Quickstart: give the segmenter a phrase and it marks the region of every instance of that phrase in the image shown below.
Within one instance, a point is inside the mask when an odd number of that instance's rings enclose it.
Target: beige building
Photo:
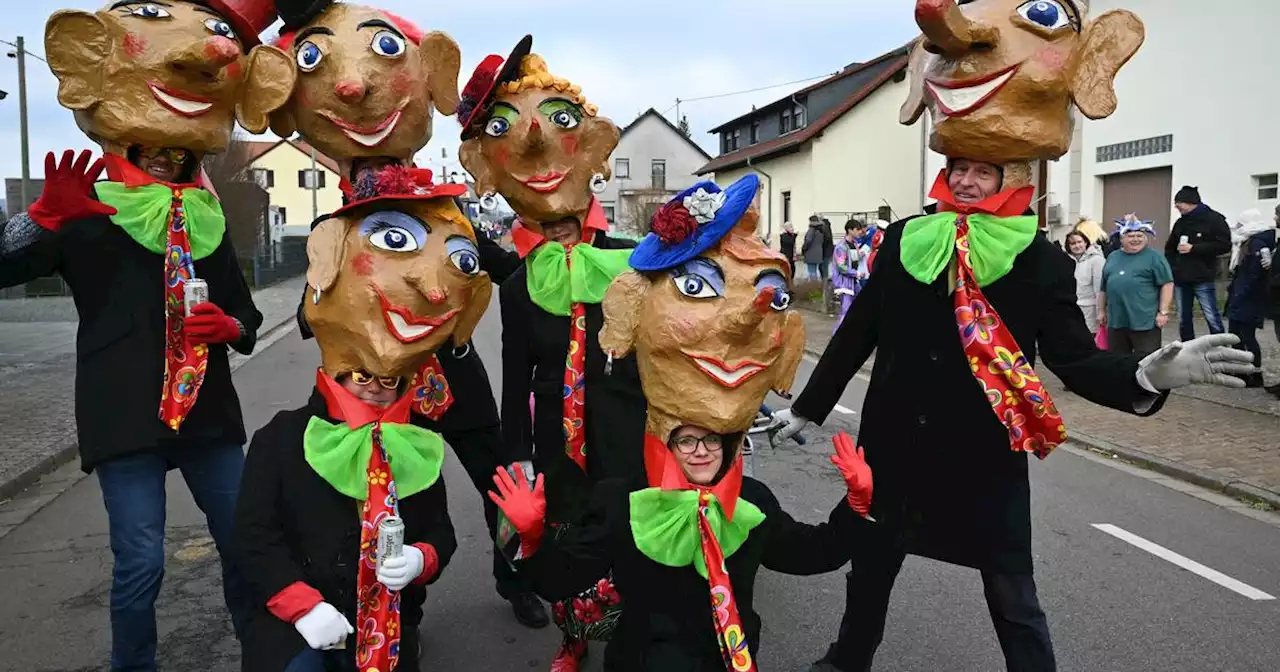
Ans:
[[[306,235],[315,216],[333,212],[343,205],[338,164],[323,154],[315,151],[313,175],[313,148],[302,140],[280,140],[276,141],[248,141],[248,174],[269,193],[270,207],[278,213],[286,234]]]
[[[900,125],[898,112],[907,95],[906,70],[908,54],[905,46],[864,63],[854,63],[832,76],[728,122],[710,131],[720,135],[721,155],[698,169],[699,174],[715,173],[718,184],[727,185],[748,172],[759,173],[763,187],[760,235],[775,246],[784,222],[791,222],[802,241],[811,215],[828,218],[838,238],[849,218],[891,220],[919,212],[925,177],[921,128]]]

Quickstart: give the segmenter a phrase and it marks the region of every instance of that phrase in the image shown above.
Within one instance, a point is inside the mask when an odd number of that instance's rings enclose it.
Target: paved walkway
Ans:
[[[73,395],[77,314],[69,297],[0,300],[0,404],[0,418],[6,418],[4,432],[0,434],[0,500],[6,499],[41,475],[74,456],[76,443]],[[260,335],[293,318],[304,284],[303,277],[298,277],[254,292],[255,303],[265,318]]]
[[[1259,389],[1229,390],[1197,385],[1172,394],[1159,414],[1145,419],[1097,406],[1070,392],[1045,366],[1036,367],[1047,383],[1075,441],[1174,476],[1238,496],[1249,497],[1280,505],[1280,400]],[[826,350],[834,325],[834,319],[805,309],[807,352],[818,357]],[[1269,383],[1280,381],[1280,349],[1269,322],[1263,335],[1264,363]],[[1177,339],[1176,330],[1166,333],[1166,342]],[[864,364],[863,373],[870,374],[873,359]]]

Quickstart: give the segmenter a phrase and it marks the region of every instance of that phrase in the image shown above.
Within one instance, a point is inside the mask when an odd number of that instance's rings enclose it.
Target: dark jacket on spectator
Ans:
[[[1213,282],[1216,276],[1217,257],[1231,252],[1231,234],[1225,217],[1202,203],[1193,210],[1179,218],[1175,223],[1165,245],[1165,252],[1171,266],[1176,284],[1184,284]],[[1182,236],[1187,236],[1193,250],[1186,254],[1179,253],[1177,249]]]

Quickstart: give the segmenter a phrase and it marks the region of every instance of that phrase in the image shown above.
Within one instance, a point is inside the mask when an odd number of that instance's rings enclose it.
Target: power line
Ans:
[[[757,92],[779,87],[809,82],[820,79],[824,79],[838,73],[828,73],[820,75],[814,76],[802,79],[749,89],[725,93],[711,95],[679,100],[680,103],[693,102],[727,97]]]
[[[24,46],[23,49],[24,54],[30,56],[47,64],[49,63],[45,58],[29,49]],[[0,44],[4,44],[12,47],[16,49],[19,46],[14,43],[0,39]]]

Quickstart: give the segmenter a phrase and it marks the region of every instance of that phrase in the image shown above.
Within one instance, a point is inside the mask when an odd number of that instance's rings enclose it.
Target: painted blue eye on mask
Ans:
[[[415,217],[399,211],[383,211],[371,214],[361,221],[359,230],[360,235],[368,239],[375,247],[392,252],[408,253],[420,250],[425,246],[429,227]]]
[[[1050,30],[1055,30],[1072,24],[1071,16],[1065,8],[1056,0],[1032,0],[1019,7],[1017,11],[1024,18],[1037,25]]]
[[[720,268],[712,262],[703,258],[694,258],[671,271],[672,279],[680,293],[687,297],[701,300],[718,298],[724,296],[724,275]]]
[[[446,241],[446,246],[450,261],[461,271],[468,276],[475,276],[481,271],[478,250],[475,244],[463,236],[451,236]]]
[[[757,295],[769,288],[776,289],[774,297],[770,304],[770,308],[779,312],[787,310],[790,306],[792,299],[788,284],[783,275],[775,271],[766,271],[757,278],[755,285]]]

